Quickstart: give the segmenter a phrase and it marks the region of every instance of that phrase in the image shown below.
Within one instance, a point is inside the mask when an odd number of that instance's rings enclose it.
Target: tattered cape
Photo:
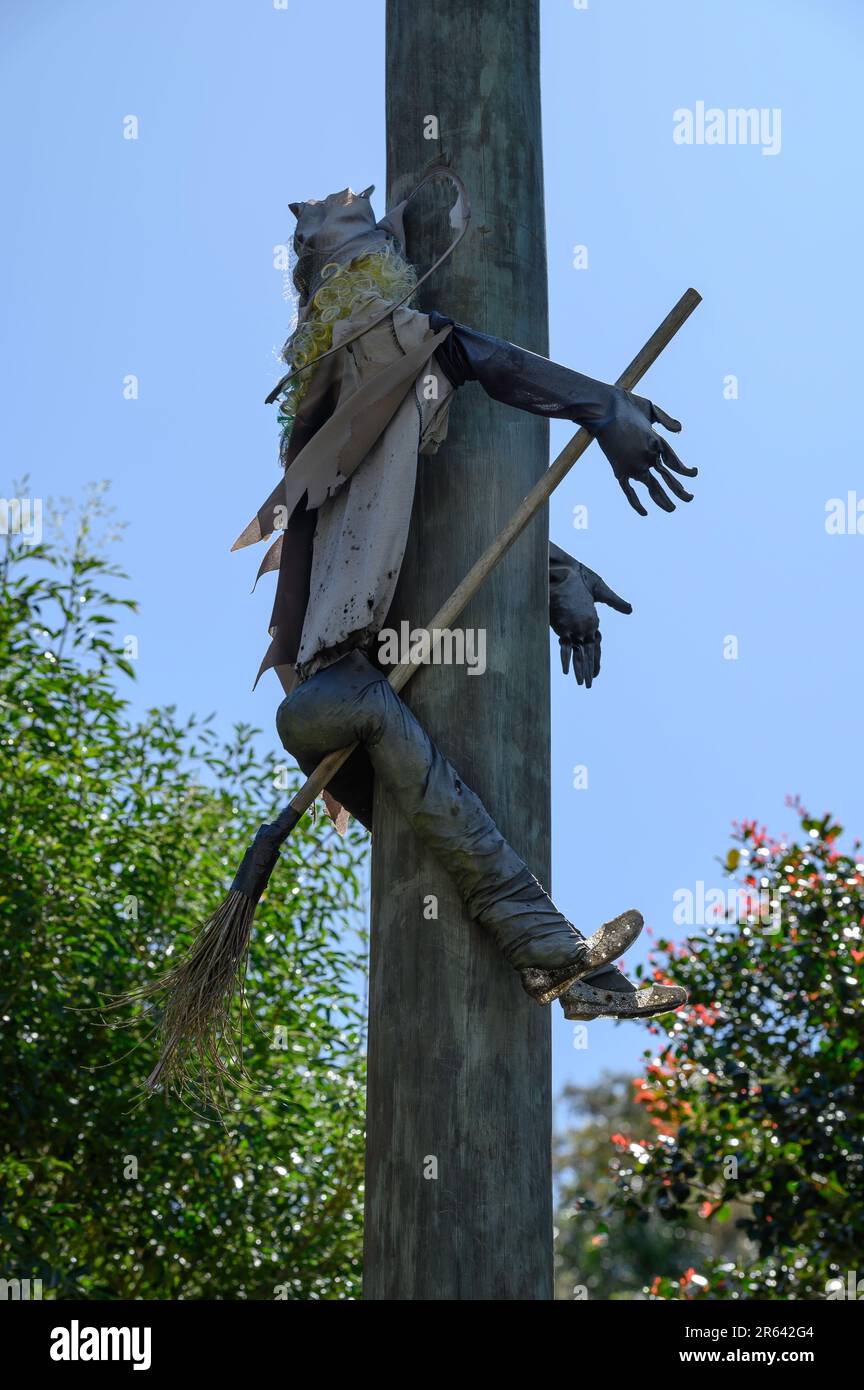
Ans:
[[[360,314],[334,324],[334,346],[370,322],[370,330],[320,364],[298,410],[287,454],[285,474],[233,545],[236,550],[276,535],[260,566],[258,575],[278,569],[277,589],[269,628],[271,641],[255,680],[270,667],[276,668],[286,689],[353,646],[363,645],[386,618],[404,555],[414,490],[418,452],[434,452],[444,436],[452,387],[433,359],[436,347],[451,333],[450,325],[433,333],[427,315],[401,307],[376,325],[387,305],[371,296]]]

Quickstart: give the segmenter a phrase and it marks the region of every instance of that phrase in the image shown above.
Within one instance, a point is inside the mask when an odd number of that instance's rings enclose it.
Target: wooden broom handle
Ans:
[[[488,576],[591,443],[594,435],[581,427],[519,505],[504,528],[478,559],[455,590],[429,622],[426,629],[430,642],[430,651],[435,651],[431,631],[450,628]],[[701,301],[701,295],[691,288],[686,291],[617,380],[616,385],[628,391],[634,388]],[[299,817],[309,808],[358,745],[356,743],[325,756],[289,804]],[[395,691],[400,691],[416,672],[418,665],[410,662],[396,665],[387,679]]]

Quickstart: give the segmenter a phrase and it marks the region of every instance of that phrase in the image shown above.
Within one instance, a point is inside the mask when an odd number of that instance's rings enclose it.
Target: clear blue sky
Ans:
[[[635,604],[633,617],[605,616],[604,670],[594,691],[553,679],[554,896],[586,931],[621,908],[637,904],[658,933],[672,931],[672,893],[702,880],[716,886],[731,819],[752,816],[778,830],[791,825],[786,792],[861,831],[859,589],[864,536],[825,534],[825,502],[864,488],[858,411],[861,325],[860,75],[864,11],[852,0],[657,0],[591,0],[585,12],[562,0],[543,0],[545,161],[553,357],[611,380],[689,284],[706,300],[641,389],[686,423],[680,453],[701,468],[693,505],[643,520],[630,511],[595,445],[553,501],[551,532]],[[384,180],[382,3],[272,6],[272,0],[73,0],[51,4],[5,0],[0,108],[5,156],[2,268],[8,312],[2,326],[4,488],[28,471],[37,495],[79,494],[88,480],[109,477],[119,513],[129,521],[120,556],[141,601],[137,699],[272,726],[275,681],[250,691],[269,612],[269,591],[248,596],[258,554],[229,555],[229,545],[276,477],[275,415],[262,405],[288,325],[272,248],[291,234],[287,201]],[[768,157],[757,147],[673,143],[673,111],[706,106],[781,108],[781,152]],[[556,1084],[636,1065],[646,1037],[637,1025],[592,1024],[589,1050],[577,1052],[556,1008]],[[575,504],[589,506],[588,532],[572,531]],[[574,764],[589,766],[589,790],[572,789]],[[123,400],[123,376],[139,376],[140,399]],[[571,267],[574,244],[588,245],[588,270]],[[140,139],[122,139],[123,117],[139,117]],[[724,378],[738,377],[739,399],[724,399]],[[726,636],[738,637],[738,660],[723,659]],[[556,453],[568,431],[554,426]]]

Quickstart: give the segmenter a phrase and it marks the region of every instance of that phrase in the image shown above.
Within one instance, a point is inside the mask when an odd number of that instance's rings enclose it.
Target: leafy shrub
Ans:
[[[4,755],[0,768],[0,1276],[43,1280],[44,1297],[196,1299],[349,1298],[358,1295],[362,1223],[364,1043],[360,988],[366,960],[356,914],[364,862],[364,837],[354,828],[344,840],[308,816],[294,832],[259,910],[248,979],[250,1004],[243,1050],[253,1086],[233,1093],[226,1124],[158,1095],[143,1101],[139,1085],[156,1058],[149,1014],[140,1016],[129,1030],[106,1026],[97,1006],[151,979],[174,950],[183,949],[225,891],[251,835],[292,793],[276,788],[251,728],[239,725],[227,743],[217,737],[210,720],[181,722],[170,705],[136,718],[117,684],[134,671],[120,644],[134,604],[116,594],[121,575],[106,559],[94,532],[106,510],[98,494],[82,515],[73,542],[30,545],[9,535],[0,571],[0,715]]]

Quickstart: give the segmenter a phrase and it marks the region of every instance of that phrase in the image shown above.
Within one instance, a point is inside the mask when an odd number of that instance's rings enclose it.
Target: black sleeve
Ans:
[[[478,381],[489,396],[505,404],[548,418],[569,419],[591,430],[606,422],[611,413],[614,388],[569,369],[507,341],[466,327],[433,310],[429,323],[435,332],[451,323],[453,331],[436,351],[436,357],[452,385],[458,387],[469,381]]]

